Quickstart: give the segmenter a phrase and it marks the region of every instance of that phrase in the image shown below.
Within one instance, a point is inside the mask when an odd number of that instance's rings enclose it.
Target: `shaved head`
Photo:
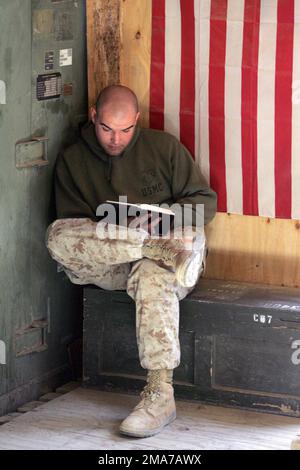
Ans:
[[[138,101],[136,96],[132,90],[124,86],[118,85],[113,85],[103,89],[97,99],[96,106],[91,108],[91,119],[95,126],[95,130],[98,141],[109,156],[117,156],[122,154],[131,141],[134,135],[137,122],[140,114],[138,110]]]
[[[129,88],[125,86],[119,85],[112,85],[103,89],[100,93],[97,99],[96,106],[97,114],[100,115],[103,109],[107,109],[114,114],[118,114],[127,113],[131,108],[136,115],[139,111],[138,106],[138,101],[136,96],[134,92]]]

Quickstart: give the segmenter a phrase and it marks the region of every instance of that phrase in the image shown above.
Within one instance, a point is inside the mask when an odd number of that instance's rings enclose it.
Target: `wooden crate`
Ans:
[[[250,284],[202,279],[197,287],[180,305],[180,326],[181,364],[175,371],[175,392],[178,397],[237,407],[242,407],[285,415],[300,416],[300,298],[298,289],[264,286]],[[138,391],[144,385],[145,373],[139,363],[135,332],[135,304],[124,291],[107,291],[88,285],[84,290],[84,383],[89,386],[127,391]]]

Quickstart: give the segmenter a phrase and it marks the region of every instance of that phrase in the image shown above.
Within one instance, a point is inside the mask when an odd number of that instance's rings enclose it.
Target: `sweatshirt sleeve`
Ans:
[[[208,185],[195,162],[188,151],[179,141],[175,141],[171,158],[172,162],[172,189],[174,201],[182,206],[185,204],[191,205],[185,211],[185,218],[184,223],[188,225],[196,225],[196,221],[201,224],[206,224],[212,220],[215,215],[217,206],[217,195]],[[178,219],[175,219],[175,226],[184,221]]]
[[[95,215],[90,207],[83,199],[73,180],[64,158],[64,154],[60,154],[57,159],[55,171],[55,194],[57,218],[82,218],[86,217],[94,219]]]

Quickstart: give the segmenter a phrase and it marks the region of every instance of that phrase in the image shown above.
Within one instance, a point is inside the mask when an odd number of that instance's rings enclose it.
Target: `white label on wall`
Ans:
[[[4,81],[0,80],[0,104],[6,104],[6,86]]]
[[[0,340],[0,364],[6,364],[6,346],[4,342],[5,341]]]
[[[59,67],[72,65],[72,49],[62,49],[60,50],[59,59]]]

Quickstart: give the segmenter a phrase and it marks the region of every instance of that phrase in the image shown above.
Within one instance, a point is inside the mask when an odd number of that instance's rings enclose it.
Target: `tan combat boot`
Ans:
[[[149,437],[158,433],[167,425],[173,421],[176,417],[176,408],[174,398],[174,393],[172,383],[172,378],[173,370],[149,370],[147,378],[147,384],[141,393],[142,399],[132,412],[120,425],[120,433],[134,437]]]
[[[291,446],[291,450],[300,450],[300,434],[298,435],[297,435],[295,439],[292,441]]]
[[[177,280],[183,287],[193,287],[197,281],[204,268],[206,246],[205,245],[205,239],[197,234],[194,238],[192,249],[186,249],[182,239],[145,239],[142,251],[144,257],[156,260],[161,261],[166,265],[174,268]]]

